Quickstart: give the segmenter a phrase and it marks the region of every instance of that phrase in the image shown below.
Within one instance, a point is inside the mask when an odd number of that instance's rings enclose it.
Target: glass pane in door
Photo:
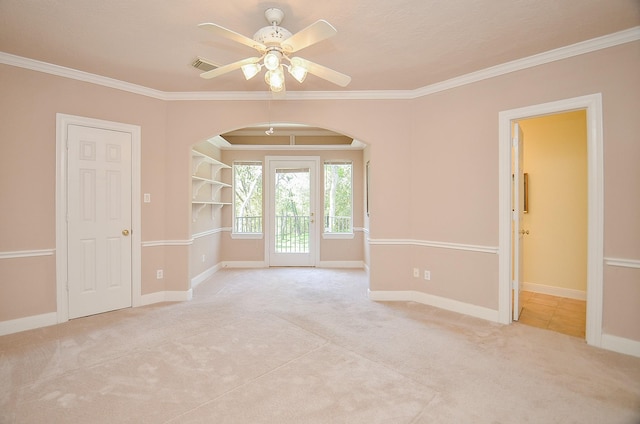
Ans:
[[[311,185],[310,168],[275,168],[275,214],[274,231],[275,253],[308,253],[310,248],[310,191]]]

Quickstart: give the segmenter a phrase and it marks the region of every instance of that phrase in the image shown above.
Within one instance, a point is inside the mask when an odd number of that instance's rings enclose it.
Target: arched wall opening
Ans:
[[[290,122],[324,128],[353,137],[366,143],[366,147],[361,153],[363,163],[370,162],[369,183],[376,191],[369,191],[368,206],[371,215],[365,214],[365,201],[358,202],[359,211],[353,214],[362,221],[354,223],[363,245],[359,247],[366,269],[371,263],[367,241],[376,219],[375,230],[390,235],[408,225],[407,208],[397,205],[409,196],[398,193],[409,188],[397,185],[395,177],[404,182],[409,178],[409,170],[406,165],[410,152],[406,147],[411,134],[409,105],[403,101],[367,102],[341,101],[294,100],[273,102],[269,111],[266,101],[184,101],[167,104],[165,183],[165,206],[166,220],[165,239],[173,244],[165,249],[165,290],[190,291],[193,278],[206,276],[205,271],[221,265],[229,258],[224,256],[226,249],[220,248],[205,257],[205,266],[192,238],[191,199],[191,150],[193,145],[233,130],[261,123],[276,122]],[[224,246],[223,238],[229,236],[228,225],[219,220],[210,230],[214,233],[206,237],[219,239],[217,246]],[[356,175],[364,183],[364,169]],[[390,175],[394,177],[376,179],[376,175]],[[260,257],[260,247],[255,246],[255,256]],[[383,119],[371,119],[372,116],[387,116]],[[387,200],[399,196],[393,204]],[[324,257],[328,261],[337,259]]]
[[[321,225],[315,227],[318,249],[315,267],[352,268],[368,268],[369,259],[367,237],[369,230],[367,188],[367,163],[370,157],[371,148],[359,140],[331,130],[297,122],[291,123],[258,122],[242,128],[235,128],[191,145],[191,197],[192,203],[190,224],[189,275],[191,288],[196,286],[222,268],[231,267],[267,267],[271,265],[268,253],[268,234],[263,226],[260,234],[239,234],[234,231],[233,182],[233,164],[248,163],[260,164],[262,169],[266,169],[269,158],[280,157],[293,158],[297,157],[306,158],[315,157],[321,165],[318,170],[319,185],[320,189],[316,196],[318,219],[322,219],[324,192],[324,163],[343,161],[352,164],[352,233],[338,237],[332,237],[325,234]],[[203,204],[202,188],[204,184],[209,199],[219,204]],[[264,217],[268,205],[268,190],[262,203]],[[206,156],[204,169],[196,169],[201,166],[193,164],[203,160],[202,155]],[[282,141],[291,138],[291,145],[283,145]],[[274,128],[273,134],[265,134],[265,129]],[[216,182],[210,188],[211,183],[203,182],[202,178]],[[267,175],[263,171],[263,181],[267,181]],[[233,145],[227,141],[235,137]]]

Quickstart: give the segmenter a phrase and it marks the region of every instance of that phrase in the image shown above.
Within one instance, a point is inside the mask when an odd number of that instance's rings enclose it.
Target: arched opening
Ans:
[[[191,227],[190,270],[191,288],[196,286],[224,267],[241,267],[300,266],[297,259],[290,262],[276,260],[278,245],[284,238],[290,242],[291,237],[278,232],[281,228],[295,228],[296,237],[306,236],[314,242],[309,246],[311,256],[301,264],[313,267],[368,268],[368,248],[366,242],[369,225],[367,214],[367,164],[370,151],[366,144],[357,139],[329,129],[297,123],[261,123],[224,132],[191,145]],[[317,190],[313,190],[308,214],[289,209],[286,214],[276,213],[276,206],[282,207],[283,200],[276,200],[275,176],[291,179],[299,169],[300,161],[315,161],[312,178],[316,183]],[[336,184],[326,170],[341,167],[343,179],[348,179],[349,190],[324,189],[327,184]],[[336,202],[349,211],[348,226],[329,225],[337,220],[329,211],[335,212]],[[280,171],[275,171],[275,164],[279,160]],[[292,195],[294,183],[287,188]],[[333,201],[332,209],[328,207],[329,199]],[[286,226],[287,222],[295,222],[295,226]],[[297,251],[291,257],[298,258]]]

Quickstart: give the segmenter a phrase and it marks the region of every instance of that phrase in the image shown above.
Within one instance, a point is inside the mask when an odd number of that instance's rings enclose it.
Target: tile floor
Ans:
[[[528,325],[551,330],[572,336],[581,338],[585,338],[586,314],[586,303],[585,301],[526,291],[521,291],[520,295],[521,311],[519,322]]]

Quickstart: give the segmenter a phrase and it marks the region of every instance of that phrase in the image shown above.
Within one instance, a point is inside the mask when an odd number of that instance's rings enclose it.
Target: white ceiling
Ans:
[[[196,26],[203,22],[214,22],[249,37],[266,24],[263,12],[267,7],[279,7],[286,13],[281,25],[294,33],[320,19],[326,19],[339,31],[336,36],[301,51],[300,56],[350,75],[353,81],[344,89],[310,75],[302,86],[292,79],[287,80],[287,91],[412,90],[496,65],[640,25],[640,0],[286,0],[280,1],[224,0],[0,0],[0,51],[116,79],[167,92],[216,91],[266,91],[266,85],[260,77],[246,82],[239,70],[212,80],[203,80],[190,64],[198,55],[222,65],[254,55],[252,48],[218,38]]]

